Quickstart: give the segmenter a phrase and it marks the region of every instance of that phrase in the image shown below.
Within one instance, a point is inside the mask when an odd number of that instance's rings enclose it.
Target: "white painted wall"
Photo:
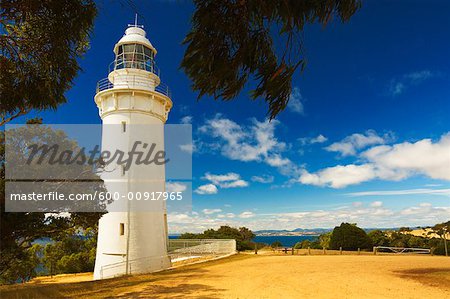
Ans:
[[[164,149],[164,124],[172,104],[171,100],[167,97],[154,91],[156,85],[160,82],[158,77],[146,71],[130,69],[113,70],[109,75],[110,80],[114,85],[110,88],[99,92],[95,97],[95,101],[99,109],[99,113],[103,121],[102,150],[108,150],[112,152],[119,150],[129,152],[135,140],[155,142],[159,149]],[[171,263],[167,251],[167,222],[165,201],[152,202],[152,211],[137,212],[131,207],[130,212],[123,208],[118,212],[109,212],[100,218],[94,279],[100,279],[128,274],[152,272],[170,267]],[[160,166],[143,165],[132,165],[130,169],[123,174],[121,167],[110,165],[102,176],[108,191],[112,193],[117,192],[126,195],[130,192],[148,192],[165,190],[165,168]],[[111,207],[127,204],[133,205],[138,203],[123,200],[115,204]],[[124,235],[120,234],[120,223],[124,223]],[[126,123],[127,130],[123,133],[122,122]],[[132,82],[139,82],[138,86]]]

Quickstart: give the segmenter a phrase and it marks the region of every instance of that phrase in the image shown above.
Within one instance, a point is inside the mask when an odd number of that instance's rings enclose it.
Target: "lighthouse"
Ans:
[[[160,192],[165,190],[165,165],[132,164],[127,167],[112,163],[107,165],[101,175],[107,191],[120,200],[108,206],[108,213],[104,214],[99,221],[94,279],[103,279],[128,274],[147,273],[169,268],[171,264],[167,251],[168,234],[167,229],[167,215],[165,202],[152,201],[148,210],[136,199],[152,192]],[[98,81],[95,99],[102,122],[102,151],[130,153],[137,145],[141,146],[151,144],[158,150],[164,150],[164,126],[172,105],[169,90],[161,81],[160,74],[155,62],[156,49],[148,39],[143,28],[135,23],[127,28],[124,35],[114,46],[115,60],[110,64],[108,78]]]

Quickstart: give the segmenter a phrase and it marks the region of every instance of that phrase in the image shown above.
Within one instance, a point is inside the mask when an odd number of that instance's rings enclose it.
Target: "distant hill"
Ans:
[[[327,233],[333,231],[333,228],[315,228],[311,229],[299,228],[295,228],[297,229],[289,230],[262,230],[254,231],[255,235],[262,236],[279,236],[300,235],[318,235]],[[375,230],[380,230],[384,231],[391,230],[397,230],[400,228],[364,228],[365,231],[368,232]]]
[[[260,236],[287,236],[291,235],[295,236],[304,235],[318,235],[332,231],[332,229],[330,228],[320,228],[310,229],[296,228],[298,229],[290,230],[262,230],[254,231],[255,235]]]

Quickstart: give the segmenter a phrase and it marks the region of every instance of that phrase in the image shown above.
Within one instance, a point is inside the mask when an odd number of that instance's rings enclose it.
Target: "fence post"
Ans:
[[[326,250],[324,246],[323,249],[323,254],[326,255]]]
[[[373,254],[376,255],[377,253],[377,247],[373,247]]]
[[[292,255],[294,255],[294,247],[292,247],[291,251],[292,249]]]
[[[258,253],[257,244],[255,243],[254,251],[256,255]]]
[[[358,255],[360,255],[360,248],[358,248]]]
[[[308,255],[311,255],[311,249],[308,245]]]
[[[340,255],[342,255],[342,245],[339,250],[340,250]]]

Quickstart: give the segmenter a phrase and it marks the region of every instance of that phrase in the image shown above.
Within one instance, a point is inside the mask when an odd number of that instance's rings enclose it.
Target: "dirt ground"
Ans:
[[[61,283],[32,283],[19,286],[0,287],[1,298],[66,298],[70,297],[85,298],[239,298],[393,298],[421,298],[450,298],[450,258],[431,256],[373,256],[363,255],[295,256],[245,255],[241,254],[221,260],[188,266],[153,274],[125,277],[93,282]]]

